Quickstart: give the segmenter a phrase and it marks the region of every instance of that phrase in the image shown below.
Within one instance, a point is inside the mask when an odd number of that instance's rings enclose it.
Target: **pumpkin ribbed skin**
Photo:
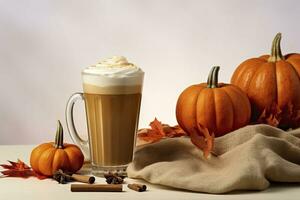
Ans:
[[[238,87],[229,84],[217,83],[214,88],[210,88],[207,83],[200,83],[202,84],[193,85],[185,89],[178,98],[176,109],[176,117],[179,124],[187,133],[191,133],[197,129],[197,124],[200,124],[208,129],[209,131],[214,133],[216,137],[221,136],[225,134],[248,124],[251,114],[250,103],[245,93],[242,92]]]
[[[79,170],[82,166],[84,162],[84,158],[83,154],[80,149],[76,145],[63,143],[63,131],[60,122],[58,124],[58,130],[57,130],[55,142],[44,143],[34,148],[31,153],[30,159],[30,163],[32,168],[36,173],[41,174],[47,176],[52,176],[54,172],[60,169],[67,172],[74,173]]]
[[[70,144],[64,144],[64,149],[55,148],[53,142],[49,143],[45,143],[40,145],[33,149],[31,154],[30,163],[33,170],[38,173],[48,176],[52,176],[54,172],[59,169],[70,172],[74,173],[79,170],[82,166],[84,161],[83,155],[81,151],[76,145]]]
[[[297,112],[300,108],[300,54],[289,54],[285,56],[282,56],[280,46],[281,34],[277,34],[273,42],[272,52],[271,55],[266,55],[256,58],[252,58],[245,61],[239,65],[232,76],[231,83],[242,89],[248,96],[252,106],[252,120],[255,122],[265,109],[268,110],[274,105],[278,106],[282,111],[292,108],[292,112]],[[279,126],[286,126],[288,127],[295,126],[295,122],[287,114],[281,116],[282,118]]]

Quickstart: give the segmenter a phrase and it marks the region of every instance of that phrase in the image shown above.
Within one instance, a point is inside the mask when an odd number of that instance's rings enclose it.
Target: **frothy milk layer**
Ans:
[[[126,58],[122,56],[113,56],[113,57],[101,60],[95,65],[90,66],[86,68],[82,71],[82,75],[84,92],[88,93],[103,94],[122,94],[141,93],[142,85],[143,81],[144,73],[140,68],[133,64],[128,62]]]

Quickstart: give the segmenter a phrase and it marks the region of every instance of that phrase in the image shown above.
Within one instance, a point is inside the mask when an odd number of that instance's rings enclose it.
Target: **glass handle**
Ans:
[[[87,140],[83,140],[79,135],[75,127],[73,115],[73,109],[75,104],[77,100],[84,100],[84,98],[83,93],[74,93],[69,99],[66,106],[65,114],[68,131],[74,143],[79,146],[83,153],[85,158],[85,161],[90,161],[89,145]]]

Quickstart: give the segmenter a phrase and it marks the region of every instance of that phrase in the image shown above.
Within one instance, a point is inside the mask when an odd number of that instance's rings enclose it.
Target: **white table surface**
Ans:
[[[32,177],[27,179],[17,178],[9,178],[0,178],[0,200],[24,200],[41,199],[45,200],[52,199],[58,200],[62,199],[65,200],[70,199],[91,200],[95,199],[100,200],[102,199],[107,200],[113,199],[120,200],[125,199],[132,200],[136,199],[151,200],[155,199],[159,200],[168,199],[183,199],[190,200],[194,199],[201,200],[205,200],[218,199],[223,200],[229,199],[231,200],[240,199],[259,200],[257,199],[269,200],[267,199],[274,200],[300,199],[300,184],[274,184],[268,189],[260,192],[254,191],[235,192],[233,193],[221,195],[217,195],[198,193],[174,189],[147,183],[148,191],[139,193],[128,189],[126,185],[123,186],[123,192],[70,192],[70,184],[59,184],[55,181],[50,179],[42,180]],[[2,145],[0,148],[0,164],[5,163],[9,160],[15,161],[19,158],[28,164],[29,164],[29,156],[34,146],[26,145]],[[144,181],[130,179],[126,178],[126,183],[138,182],[142,182]],[[96,183],[105,183],[105,178],[96,178]]]

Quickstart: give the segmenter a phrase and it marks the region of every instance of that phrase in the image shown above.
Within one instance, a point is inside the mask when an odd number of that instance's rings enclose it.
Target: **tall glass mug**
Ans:
[[[114,57],[102,60],[97,64],[86,68],[82,71],[83,89],[84,93],[76,93],[72,95],[68,101],[66,108],[66,119],[69,132],[75,144],[80,146],[87,160],[90,159],[92,167],[92,174],[100,176],[107,172],[117,172],[126,174],[126,167],[132,161],[138,123],[142,91],[144,72],[139,68],[133,64],[129,63],[125,57],[115,56]],[[85,141],[79,137],[74,125],[73,114],[73,109],[75,102],[80,99],[85,101],[86,114],[88,131],[88,141]]]

